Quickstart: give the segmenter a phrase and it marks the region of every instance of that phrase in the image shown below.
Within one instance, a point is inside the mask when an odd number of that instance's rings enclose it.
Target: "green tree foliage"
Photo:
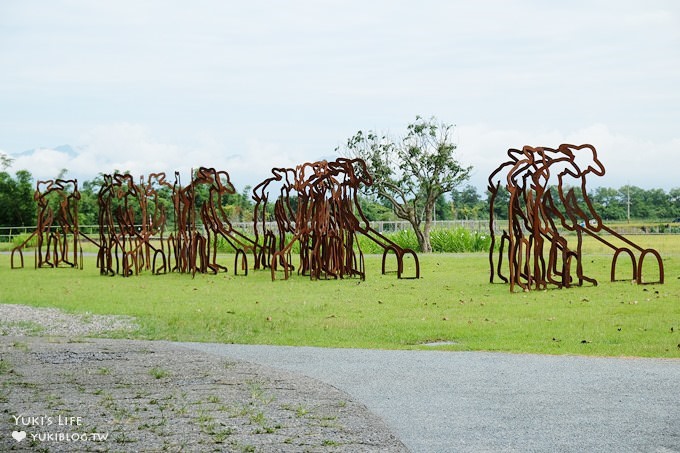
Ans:
[[[500,190],[497,195],[494,205],[494,217],[497,219],[503,219],[507,220],[508,216],[507,208],[509,204],[510,197],[508,191],[504,190]],[[487,191],[487,197],[484,204],[483,214],[481,218],[488,219],[489,215],[490,203],[489,194]]]
[[[387,201],[377,196],[371,195],[359,195],[359,201],[362,211],[369,221],[392,221],[396,219],[391,207]]]
[[[626,219],[627,213],[626,206],[623,200],[622,200],[620,191],[615,189],[601,187],[593,190],[590,194],[593,205],[596,211],[600,214],[603,219],[610,220],[622,220]]]
[[[674,188],[667,192],[661,189],[644,189],[634,186],[624,186],[618,189],[601,187],[590,190],[590,197],[597,212],[607,221],[626,221],[630,216],[630,220],[650,220],[663,222],[680,221],[680,188]],[[21,169],[13,175],[6,171],[0,171],[0,226],[34,226],[36,221],[36,205],[33,198],[35,183],[31,173]],[[488,219],[488,199],[482,197],[473,186],[467,185],[448,194],[441,194],[436,198],[433,208],[435,220],[474,219]],[[79,225],[96,225],[98,221],[98,195],[104,177],[100,175],[91,180],[79,182]],[[253,203],[250,194],[251,188],[247,185],[238,193],[223,197],[223,207],[231,222],[252,222]],[[398,219],[389,199],[374,192],[359,195],[361,209],[370,221],[393,221]],[[167,228],[172,229],[174,222],[171,189],[164,187],[159,189],[158,202],[165,206],[167,217]],[[500,190],[495,206],[495,217],[499,220],[507,220],[507,193]],[[291,203],[295,205],[296,199],[292,198]],[[208,196],[200,193],[199,198]],[[151,203],[149,209],[154,209]]]
[[[680,218],[680,188],[674,188],[669,191],[668,198],[668,203],[671,216],[674,220]]]
[[[229,194],[223,197],[224,210],[231,222],[248,222],[253,220],[253,212],[254,206],[251,197],[252,186],[246,185],[240,193]]]
[[[98,196],[100,188],[103,183],[103,178],[101,174],[95,178],[89,181],[85,181],[79,189],[81,196],[79,203],[79,225],[96,225],[98,222],[98,214],[99,210],[98,201]]]
[[[26,226],[35,224],[36,220],[36,206],[33,197],[34,192],[32,175],[27,170],[20,170],[15,173],[14,179],[9,173],[5,171],[0,172],[0,226]]]
[[[452,220],[455,218],[454,214],[454,210],[453,203],[447,199],[445,195],[443,194],[437,198],[435,205],[435,220]]]
[[[452,196],[453,210],[455,214],[455,219],[475,219],[486,218],[488,215],[488,205],[477,192],[476,188],[470,185],[466,185],[461,191],[452,191]]]
[[[463,167],[454,157],[456,146],[452,141],[453,125],[442,123],[433,118],[427,119],[417,116],[415,121],[407,126],[407,134],[401,139],[395,139],[386,135],[379,135],[372,131],[366,133],[359,131],[347,141],[346,147],[349,154],[363,159],[374,179],[374,184],[365,191],[390,201],[396,216],[409,222],[418,240],[419,247],[422,252],[432,252],[430,234],[432,227],[437,199],[442,195],[450,192],[469,178],[471,167]]]
[[[10,167],[13,161],[13,159],[7,155],[3,153],[0,153],[0,168],[3,172],[4,171]]]

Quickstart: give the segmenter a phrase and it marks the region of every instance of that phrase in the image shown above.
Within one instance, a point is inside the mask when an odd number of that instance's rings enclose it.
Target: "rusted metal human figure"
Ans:
[[[78,223],[78,203],[80,196],[76,179],[69,180],[58,179],[37,181],[33,199],[37,202],[37,218],[35,231],[21,244],[13,249],[11,253],[11,268],[24,267],[23,248],[36,237],[35,268],[50,267],[57,267],[64,265],[71,267],[82,267],[82,258],[79,262],[79,252],[82,256]],[[71,238],[73,248],[72,257],[69,261],[69,242]],[[15,266],[14,259],[15,253],[19,254],[20,264]]]
[[[176,263],[172,267],[173,271],[190,274],[225,271],[227,267],[218,263],[217,253],[220,240],[224,240],[235,250],[234,273],[238,274],[239,266],[246,276],[248,271],[247,253],[252,253],[257,256],[258,244],[244,234],[233,228],[223,208],[223,195],[234,194],[235,190],[226,171],[218,171],[213,168],[201,167],[192,174],[192,180],[186,187],[182,187],[177,173],[172,197],[175,216],[175,230],[168,238],[169,255],[174,254]]]
[[[113,266],[113,260],[117,243],[116,230],[113,215],[113,200],[115,196],[113,192],[113,176],[109,174],[102,175],[103,181],[98,194],[98,204],[99,208],[98,213],[99,235],[99,249],[97,257],[97,265],[102,275],[116,275],[116,271]]]
[[[358,276],[365,279],[364,261],[356,235],[361,233],[384,248],[382,272],[386,273],[386,258],[392,251],[397,257],[397,276],[403,278],[404,255],[411,254],[415,261],[415,277],[419,278],[419,264],[417,256],[412,250],[402,248],[373,229],[361,210],[357,197],[358,190],[363,185],[373,184],[363,160],[341,158],[331,162],[323,161],[303,163],[294,169],[273,169],[273,176],[254,188],[253,198],[256,202],[254,223],[257,237],[265,237],[261,252],[267,254],[267,258],[262,257],[257,261],[264,267],[269,263],[273,280],[280,266],[286,279],[294,268],[290,262],[293,244],[299,244],[300,266],[298,272],[313,279],[326,278],[343,278],[347,276]],[[271,185],[275,182],[281,186],[275,202],[274,215],[279,235],[279,241],[275,241],[275,235],[265,220]],[[295,197],[294,208],[291,196]],[[288,232],[288,241],[283,242]]]
[[[491,245],[489,255],[491,283],[496,275],[505,282],[509,281],[511,292],[516,284],[524,290],[545,288],[550,283],[564,288],[572,285],[571,264],[575,259],[577,284],[582,285],[584,281],[597,285],[597,280],[584,275],[582,265],[582,249],[583,234],[587,234],[614,250],[610,279],[615,280],[617,259],[623,252],[631,258],[633,269],[633,280],[642,283],[642,266],[645,256],[650,254],[656,257],[659,268],[659,282],[663,284],[663,264],[657,250],[643,249],[605,225],[593,206],[586,189],[586,177],[590,174],[602,176],[605,170],[592,144],[576,146],[563,143],[557,149],[525,146],[522,150],[510,149],[508,153],[509,160],[503,163],[489,176]],[[508,215],[508,228],[502,232],[497,265],[494,265],[495,233],[493,214],[495,202],[501,189],[501,180],[496,178],[500,175],[505,177],[505,189],[509,192]],[[508,243],[508,259],[509,275],[506,279],[501,273],[504,244]],[[560,232],[560,228],[576,235],[577,240],[575,248],[570,246],[566,236]],[[619,239],[627,245],[620,248],[603,237],[602,232]],[[639,262],[631,247],[640,253]]]
[[[554,283],[560,286],[569,286],[571,279],[569,264],[572,258],[576,258],[579,283],[589,279],[580,273],[580,246],[576,252],[569,249],[566,240],[555,226],[552,218],[554,213],[548,209],[555,203],[547,204],[543,200],[552,200],[549,185],[551,178],[551,170],[558,173],[558,163],[566,161],[573,166],[573,155],[567,154],[563,146],[557,150],[549,148],[536,148],[525,146],[521,151],[513,149],[508,151],[509,160],[501,165],[489,178],[489,189],[492,194],[490,202],[493,214],[494,203],[500,188],[500,181],[494,182],[496,175],[506,168],[506,189],[509,193],[508,214],[508,229],[503,231],[500,247],[499,260],[497,269],[493,269],[493,251],[495,235],[491,217],[490,224],[492,239],[490,255],[491,275],[492,282],[495,272],[504,281],[509,281],[500,273],[503,247],[508,242],[508,260],[511,290],[517,285],[526,290],[533,286],[538,289],[543,288],[549,283]],[[547,267],[544,256],[544,245],[546,241],[550,244]],[[562,257],[562,266],[558,269],[558,257]]]
[[[254,269],[270,268],[273,254],[285,247],[287,234],[295,234],[295,224],[296,214],[291,201],[291,193],[294,189],[296,170],[292,168],[273,168],[271,171],[273,176],[266,179],[253,188],[252,198],[255,202],[254,206],[253,227],[256,243],[260,245],[256,250]],[[291,257],[289,253],[278,264],[290,271],[294,271],[294,266],[290,263]],[[273,206],[270,210],[269,199],[272,192],[275,197]]]
[[[279,230],[279,236],[284,238],[284,242],[272,255],[270,262],[272,280],[276,279],[276,272],[281,265],[284,274],[284,278],[288,278],[294,267],[290,261],[291,251],[295,243],[299,244],[300,265],[297,273],[308,275],[312,278],[319,278],[322,274],[324,267],[329,268],[317,260],[319,250],[314,254],[310,254],[310,250],[320,246],[318,239],[319,235],[328,233],[327,189],[333,184],[328,179],[328,166],[326,161],[299,164],[292,174],[293,180],[286,179],[286,187],[281,193],[289,198],[280,197],[276,200],[274,212],[277,225],[281,225],[284,231]],[[296,198],[296,206],[294,210],[290,207],[290,196],[292,192]],[[293,224],[294,228],[289,239],[284,236]]]
[[[188,188],[184,188],[181,183],[181,178],[179,172],[175,172],[175,182],[172,196],[175,219],[175,227],[174,232],[169,235],[168,241],[172,250],[168,255],[174,255],[175,261],[170,270],[174,272],[187,273],[191,272],[191,268],[195,266],[196,256],[190,252],[192,247],[193,233],[196,229],[194,207],[194,194],[191,188],[192,184],[190,183]]]
[[[139,272],[140,268],[139,256],[140,248],[135,222],[136,215],[134,201],[138,200],[140,192],[131,175],[116,173],[112,175],[103,175],[104,182],[100,188],[98,199],[99,204],[100,250],[98,257],[98,262],[101,274],[130,276]],[[115,259],[115,269],[113,264]]]
[[[140,177],[139,191],[140,195],[138,199],[141,213],[141,227],[136,231],[142,247],[142,256],[146,270],[150,270],[154,273],[164,273],[168,271],[168,258],[165,251],[164,242],[164,236],[167,219],[167,214],[160,192],[164,189],[170,194],[173,186],[167,181],[165,172],[148,174],[148,178]]]
[[[415,272],[413,278],[420,278],[420,269],[418,255],[411,249],[401,247],[371,227],[370,222],[362,211],[357,195],[361,186],[369,186],[373,184],[373,179],[368,170],[364,161],[358,158],[352,159],[340,158],[331,163],[331,167],[339,167],[344,177],[342,185],[344,202],[342,205],[345,211],[340,217],[351,230],[362,234],[383,248],[382,265],[382,273],[385,274],[387,270],[387,258],[393,252],[397,261],[397,278],[403,278],[404,266],[404,259],[407,255],[414,259]]]
[[[207,267],[214,272],[228,269],[217,263],[217,254],[218,242],[221,238],[228,243],[235,252],[234,263],[234,274],[238,275],[239,266],[246,276],[248,272],[247,252],[257,256],[257,243],[233,227],[226,214],[223,207],[223,196],[236,193],[235,189],[230,180],[229,174],[225,171],[218,171],[213,168],[200,167],[194,181],[199,184],[204,184],[208,186],[208,198],[200,207],[200,216],[208,236],[207,248],[210,254]]]
[[[147,179],[142,176],[138,185],[130,174],[103,175],[103,183],[98,194],[99,212],[99,243],[98,264],[101,274],[130,276],[138,273],[143,269],[150,270],[154,273],[164,273],[169,268],[163,244],[163,234],[166,218],[165,210],[159,199],[158,189],[171,186],[165,179],[165,173],[156,173],[149,175]],[[153,242],[157,238],[159,242]]]
[[[296,224],[299,225],[296,233],[301,245],[301,263],[300,272],[304,275],[309,275],[312,279],[327,278],[341,278],[355,276],[365,277],[363,266],[363,259],[356,259],[357,252],[361,256],[355,231],[351,229],[343,217],[347,211],[344,206],[348,201],[343,187],[348,176],[344,168],[332,162],[321,161],[300,166],[297,171],[298,215]]]

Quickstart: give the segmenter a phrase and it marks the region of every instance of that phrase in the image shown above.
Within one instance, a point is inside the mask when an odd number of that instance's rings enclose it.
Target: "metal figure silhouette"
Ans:
[[[176,171],[174,185],[167,181],[165,173],[154,173],[136,183],[131,175],[125,174],[104,175],[104,181],[98,195],[100,244],[98,262],[101,274],[131,276],[145,269],[157,274],[172,271],[190,274],[226,271],[227,267],[218,262],[218,247],[220,240],[224,240],[235,250],[234,273],[238,273],[239,266],[246,275],[248,270],[246,252],[256,251],[257,245],[254,241],[233,228],[223,209],[223,195],[236,193],[226,171],[218,171],[213,168],[200,167],[196,172],[192,172],[192,179],[189,185],[182,187],[179,176]],[[162,200],[161,193],[170,194],[173,209],[174,231],[165,238],[165,231],[168,218],[165,206],[170,200]]]
[[[412,279],[421,277],[418,255],[411,249],[401,247],[371,227],[360,206],[357,194],[362,187],[373,185],[373,180],[363,160],[340,158],[334,161],[307,162],[292,168],[272,168],[272,175],[254,188],[253,239],[233,228],[224,210],[224,196],[236,193],[227,172],[205,167],[192,171],[190,183],[183,187],[176,171],[174,184],[167,181],[165,173],[153,173],[136,181],[130,174],[104,174],[98,195],[99,240],[81,235],[98,247],[97,265],[102,275],[132,276],[146,270],[155,274],[176,272],[193,274],[226,271],[227,267],[218,261],[218,246],[226,243],[235,251],[234,272],[248,273],[248,255],[252,253],[254,269],[269,269],[273,280],[280,271],[287,279],[296,268],[292,263],[292,250],[297,243],[300,263],[296,271],[313,279],[356,277],[366,279],[364,259],[357,235],[363,235],[383,248],[382,273],[387,273],[387,261],[393,253],[396,259],[396,275],[404,279],[406,257],[412,257],[415,269]],[[78,265],[79,242],[77,201],[80,197],[75,180],[39,181],[35,197],[38,204],[38,227],[31,237],[12,252],[12,268],[15,252],[19,253],[23,267],[22,248],[37,235],[36,266]],[[67,259],[68,247],[66,237],[74,237],[74,253],[72,261]],[[166,237],[169,215],[165,207],[172,205],[172,230]],[[53,195],[59,197],[59,208],[55,211],[48,202]]]
[[[365,279],[364,258],[356,235],[362,234],[383,248],[382,272],[386,274],[386,261],[391,251],[396,255],[398,277],[403,278],[405,255],[412,255],[415,263],[415,278],[419,278],[420,272],[418,257],[414,251],[402,248],[373,229],[363,213],[357,198],[358,191],[362,185],[371,185],[373,181],[363,160],[340,158],[334,161],[305,162],[295,168],[274,168],[270,177],[252,189],[255,202],[254,227],[256,239],[262,238],[260,254],[256,259],[256,267],[269,268],[274,280],[280,268],[286,280],[296,268],[291,262],[293,246],[298,245],[300,262],[298,274],[309,275],[311,279],[355,277]],[[273,209],[269,209],[267,204],[272,196],[276,196]]]
[[[582,247],[584,235],[592,237],[613,250],[610,279],[615,282],[617,261],[622,253],[630,257],[632,266],[632,280],[638,283],[664,283],[663,263],[657,250],[643,248],[606,226],[594,207],[587,192],[586,183],[588,175],[601,176],[606,172],[592,144],[577,145],[563,144],[556,148],[524,146],[522,150],[508,149],[508,159],[489,175],[490,207],[489,225],[491,237],[489,254],[490,282],[496,277],[509,284],[512,292],[517,285],[523,290],[544,289],[549,285],[565,287],[586,282],[597,286],[597,280],[585,275],[583,270]],[[502,230],[496,263],[494,258],[496,242],[494,215],[495,204],[502,188],[509,193],[507,228]],[[658,265],[659,279],[653,282],[643,281],[643,262],[647,255],[655,256]],[[507,244],[508,276],[502,274],[504,250]],[[612,236],[626,245],[617,246],[611,240]],[[575,245],[568,241],[573,236],[577,237]],[[575,262],[576,275],[572,277],[572,266]]]
[[[82,249],[80,245],[80,238],[78,222],[78,202],[80,198],[77,180],[56,179],[56,180],[37,181],[33,199],[37,202],[37,214],[36,229],[19,245],[13,248],[11,255],[11,268],[24,268],[23,249],[35,238],[36,242],[35,257],[35,268],[51,268],[65,266],[77,268],[82,266]],[[17,252],[21,263],[15,265],[14,259]],[[72,246],[72,254],[69,259],[69,242]]]

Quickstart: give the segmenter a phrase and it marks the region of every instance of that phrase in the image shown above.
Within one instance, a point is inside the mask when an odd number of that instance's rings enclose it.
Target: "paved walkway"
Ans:
[[[348,393],[382,418],[400,439],[414,452],[604,452],[680,452],[680,360],[646,359],[624,359],[429,351],[398,351],[181,343],[185,347],[256,363],[305,375],[332,385]]]

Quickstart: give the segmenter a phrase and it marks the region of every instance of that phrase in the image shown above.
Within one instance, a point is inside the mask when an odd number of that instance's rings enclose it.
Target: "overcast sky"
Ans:
[[[488,174],[504,160],[506,149],[525,145],[557,147],[560,143],[593,143],[608,173],[589,185],[619,188],[627,183],[645,188],[680,188],[680,2],[670,1],[402,1],[341,0],[247,1],[155,1],[3,0],[0,4],[0,152],[11,154],[40,147],[32,156],[17,158],[10,172],[25,168],[38,178],[53,178],[62,167],[81,180],[118,169],[138,174],[183,171],[202,165],[227,170],[238,189],[266,178],[270,168],[335,157],[334,150],[359,129],[402,135],[417,114],[454,124],[459,161],[476,169],[471,182],[482,191]],[[67,159],[50,149],[67,143],[80,153]]]

